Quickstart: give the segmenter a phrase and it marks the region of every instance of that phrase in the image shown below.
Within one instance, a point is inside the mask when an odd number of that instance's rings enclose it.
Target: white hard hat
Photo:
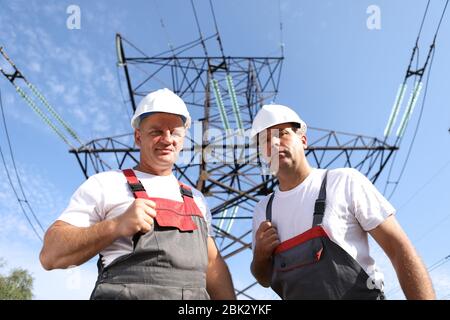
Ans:
[[[305,134],[307,128],[306,124],[298,115],[295,111],[288,107],[281,105],[270,104],[272,105],[263,105],[256,115],[253,121],[250,136],[251,139],[255,138],[257,134],[268,128],[279,124],[288,123],[298,123],[303,134]]]
[[[184,122],[186,127],[189,128],[191,123],[191,118],[186,106],[183,100],[177,95],[170,90],[165,88],[152,92],[143,98],[139,104],[131,120],[131,125],[134,129],[138,129],[141,120],[152,113],[161,112],[175,114],[181,116]]]

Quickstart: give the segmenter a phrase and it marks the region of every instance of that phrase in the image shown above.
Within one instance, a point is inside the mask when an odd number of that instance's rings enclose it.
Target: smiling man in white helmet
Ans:
[[[147,95],[140,103],[131,121],[136,145],[140,146],[140,162],[134,169],[119,170],[100,173],[92,176],[82,184],[72,197],[68,207],[46,233],[40,259],[45,269],[66,268],[84,263],[99,253],[98,267],[99,277],[90,299],[234,299],[235,295],[229,271],[212,238],[211,216],[203,195],[197,190],[180,183],[172,173],[173,166],[182,148],[186,132],[192,120],[182,99],[168,89],[161,89]]]
[[[366,177],[353,168],[343,168],[331,170],[315,169],[309,165],[305,153],[307,146],[306,125],[292,109],[281,105],[264,105],[257,114],[252,124],[251,137],[258,140],[262,152],[278,179],[279,188],[261,200],[254,209],[253,224],[253,259],[251,267],[252,273],[261,285],[272,288],[282,299],[384,299],[382,276],[369,252],[368,233],[376,240],[391,260],[404,293],[408,299],[434,299],[435,295],[430,278],[425,267],[408,238],[394,217],[395,210]]]

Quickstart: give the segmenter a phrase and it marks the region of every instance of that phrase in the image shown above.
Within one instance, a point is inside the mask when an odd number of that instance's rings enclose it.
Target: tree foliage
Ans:
[[[0,300],[28,300],[32,299],[33,278],[30,273],[26,270],[21,268],[15,268],[7,275],[0,274]],[[0,268],[3,268],[6,264],[4,260],[0,258]]]

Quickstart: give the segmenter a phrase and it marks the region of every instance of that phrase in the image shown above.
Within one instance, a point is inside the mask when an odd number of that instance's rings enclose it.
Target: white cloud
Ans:
[[[66,13],[66,11],[63,3],[53,2],[54,3],[48,2],[44,4],[40,3],[39,2],[39,6],[46,15],[46,16],[50,17],[58,15],[65,15]]]
[[[79,97],[80,87],[76,85],[74,85],[66,88],[66,91],[64,95],[63,96],[63,100],[66,105],[79,107],[80,106]]]
[[[51,89],[51,93],[56,95],[60,95],[66,92],[66,88],[64,84],[57,81],[57,79],[53,78],[46,82],[46,85]]]
[[[96,116],[95,117],[94,132],[101,134],[104,133],[109,132],[111,128],[109,120],[106,114],[106,112],[97,112]]]
[[[94,50],[86,37],[78,38],[79,34],[71,33],[62,41],[54,30],[41,24],[39,17],[57,16],[61,20],[60,14],[66,16],[64,4],[56,4],[42,5],[34,1],[31,7],[21,11],[19,15],[20,19],[13,20],[10,16],[5,16],[0,23],[0,30],[4,30],[7,46],[7,50],[28,79],[38,87],[41,92],[67,123],[71,125],[77,132],[91,132],[104,136],[123,132],[115,132],[120,128],[128,130],[127,122],[114,126],[113,133],[109,132],[112,123],[118,124],[120,120],[125,119],[114,73],[115,72],[114,53],[109,54],[110,64],[105,59],[105,53],[101,50]],[[100,11],[106,14],[99,17],[94,17],[96,26],[114,23],[119,25],[119,18],[108,12],[108,7],[103,5],[95,6],[82,8],[82,14]],[[35,127],[45,128],[32,112],[13,112],[14,120],[29,125],[34,123]],[[21,35],[20,41],[11,35],[13,30],[17,30]],[[88,37],[99,36],[100,32],[94,28]],[[46,80],[39,82],[44,71]],[[12,6],[14,11],[21,6]]]
[[[103,73],[100,79],[101,79],[100,85],[106,86],[109,90],[110,93],[114,94],[118,90],[116,77],[114,75],[109,68],[104,67],[103,69]]]
[[[80,108],[73,108],[72,110],[71,108],[71,113],[83,124],[87,123],[88,119],[87,114]]]
[[[41,71],[41,64],[37,62],[31,62],[29,66],[30,70],[38,73]]]
[[[431,272],[431,276],[434,288],[435,288],[437,299],[441,299],[450,300],[450,265],[446,264],[439,268],[434,271]]]
[[[89,263],[72,270],[62,270],[47,272],[42,268],[38,259],[41,243],[33,232],[22,212],[14,194],[7,180],[5,170],[1,166],[0,171],[0,257],[5,259],[8,263],[7,269],[21,267],[29,270],[34,278],[34,299],[88,299],[96,279],[96,269],[95,264]],[[57,188],[46,178],[46,173],[32,166],[22,166],[18,164],[19,172],[26,195],[34,211],[45,229],[55,218],[56,214],[62,210],[67,202],[62,200]],[[17,182],[14,175],[12,175],[13,182],[18,191]],[[29,218],[33,219],[28,209]]]
[[[83,77],[89,77],[93,74],[94,64],[94,63],[90,57],[84,50],[81,50],[77,52],[74,52],[73,58],[71,59],[72,63],[73,70],[75,71],[79,71],[80,75]]]
[[[10,74],[12,70],[11,66],[10,65],[6,60],[2,58],[0,60],[0,67],[5,73]]]
[[[9,242],[10,239],[19,238],[26,242],[31,242],[35,243],[38,239],[33,231],[26,218],[25,213],[35,228],[42,237],[43,233],[33,216],[33,212],[35,214],[44,229],[54,220],[56,214],[62,210],[66,204],[57,189],[45,176],[46,173],[32,166],[23,166],[19,163],[17,163],[19,175],[26,198],[33,211],[31,211],[25,202],[12,166],[8,161],[7,163],[12,181],[14,187],[25,209],[24,213],[8,181],[4,167],[0,166],[0,242]]]

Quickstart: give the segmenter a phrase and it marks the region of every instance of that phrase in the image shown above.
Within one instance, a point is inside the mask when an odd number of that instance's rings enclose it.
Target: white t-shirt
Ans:
[[[68,206],[58,219],[78,227],[88,227],[104,220],[112,219],[124,213],[135,199],[124,175],[120,170],[100,173],[92,176],[81,185],[73,195]],[[141,182],[146,190],[149,197],[163,198],[183,202],[177,178],[173,175],[165,176],[158,176],[134,170],[137,177]],[[132,241],[131,237],[123,237],[116,240],[109,246],[99,253],[103,256],[103,263],[105,267],[118,257],[132,252]],[[211,225],[211,214],[204,197],[198,190],[191,188],[195,202],[205,218],[208,228],[208,235],[213,236]]]
[[[333,169],[328,172],[326,194],[326,208],[323,221],[323,226],[330,239],[336,243],[355,259],[374,281],[377,285],[383,281],[383,276],[375,264],[374,260],[370,255],[367,232],[375,228],[389,216],[395,213],[395,209],[363,174],[354,169],[349,168]],[[282,192],[277,187],[272,205],[272,224],[277,227],[279,239],[283,242],[304,232],[312,227],[314,207],[321,185],[325,173],[325,169],[313,169],[307,178],[300,184],[291,190]],[[255,243],[255,234],[261,223],[266,220],[266,207],[270,196],[266,196],[255,206],[253,220],[253,243]]]

